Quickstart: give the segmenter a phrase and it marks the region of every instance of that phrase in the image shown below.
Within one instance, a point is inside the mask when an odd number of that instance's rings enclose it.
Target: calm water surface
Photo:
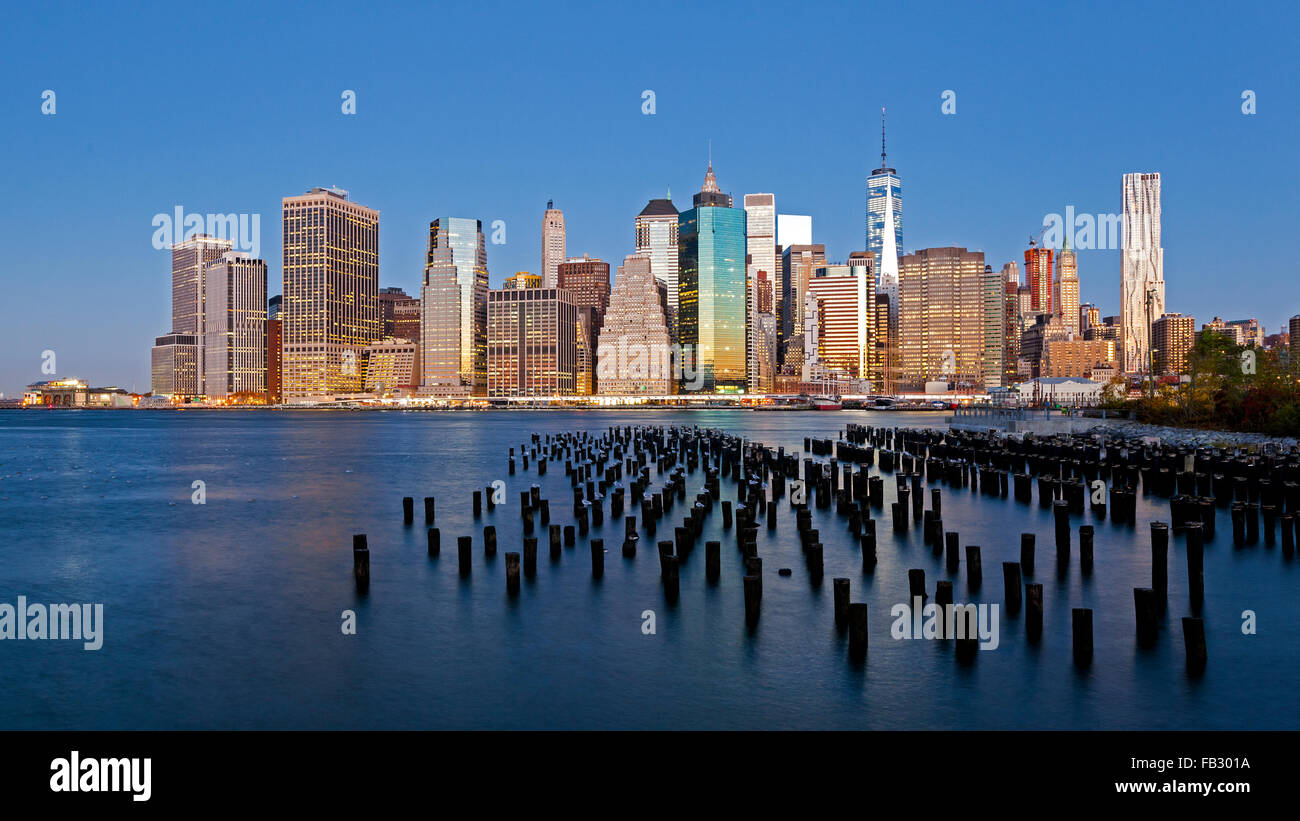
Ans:
[[[504,552],[522,550],[517,494],[538,478],[531,470],[507,476],[506,452],[534,432],[603,431],[610,425],[657,423],[722,428],[768,444],[799,448],[805,435],[832,436],[846,424],[941,425],[940,414],[778,413],[719,411],[449,413],[0,411],[0,521],[4,538],[0,601],[103,602],[106,622],[103,649],[91,653],[72,641],[0,641],[0,728],[1300,728],[1295,690],[1300,681],[1300,560],[1285,562],[1277,548],[1232,549],[1226,510],[1205,556],[1205,604],[1209,668],[1200,680],[1185,675],[1180,617],[1189,614],[1184,550],[1175,536],[1170,552],[1170,598],[1157,647],[1143,652],[1135,645],[1132,588],[1150,584],[1148,520],[1169,520],[1167,499],[1139,498],[1138,532],[1084,515],[1073,522],[1097,526],[1095,570],[1084,578],[1075,559],[1062,579],[1055,570],[1050,511],[943,486],[944,526],[982,548],[985,583],[973,592],[922,544],[918,527],[899,540],[881,521],[877,569],[865,577],[844,520],[814,511],[825,549],[825,582],[814,588],[804,574],[791,511],[784,502],[776,535],[759,528],[765,586],[761,622],[751,634],[743,624],[742,561],[715,508],[704,537],[723,540],[722,582],[706,585],[702,544],[681,570],[681,601],[665,604],[652,542],[627,561],[620,552],[621,520],[591,530],[609,545],[604,580],[593,582],[585,538],[552,564],[543,541],[536,577],[514,601],[505,595]],[[1025,642],[1023,616],[1001,618],[1001,645],[960,666],[949,642],[891,640],[889,609],[907,598],[907,568],[925,568],[928,588],[952,578],[957,601],[1002,603],[1001,561],[1018,561],[1020,531],[1038,533],[1037,582],[1044,584],[1044,640],[1037,646]],[[854,599],[870,603],[870,658],[859,668],[847,660],[847,639],[835,629],[830,578],[849,576]],[[1083,673],[1071,664],[1070,608],[1094,609],[1095,660]],[[357,596],[351,574],[351,534],[369,534],[372,582],[368,596]],[[561,463],[541,480],[556,523],[567,523],[571,491]],[[427,558],[419,497],[436,495],[443,556]],[[507,505],[472,519],[470,494],[497,479],[508,482]],[[474,535],[473,576],[457,575],[455,537]],[[500,552],[484,559],[481,527],[496,524]],[[417,524],[403,527],[400,499],[417,497]],[[358,634],[342,635],[340,613],[355,610]],[[655,610],[658,633],[643,636],[641,613]],[[1257,635],[1242,635],[1244,610],[1257,613]],[[206,483],[206,505],[190,504],[195,480]],[[659,529],[681,522],[680,503]],[[886,479],[886,511],[895,483]]]

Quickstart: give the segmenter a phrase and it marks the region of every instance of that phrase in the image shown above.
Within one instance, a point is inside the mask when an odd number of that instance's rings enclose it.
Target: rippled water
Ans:
[[[776,446],[801,447],[804,435],[832,436],[848,422],[918,426],[942,424],[939,414],[707,411],[454,413],[18,411],[0,413],[0,521],[4,538],[0,601],[103,602],[105,645],[94,653],[71,641],[0,641],[0,728],[1300,728],[1294,693],[1300,681],[1300,560],[1285,561],[1277,548],[1232,549],[1226,511],[1205,556],[1205,617],[1210,665],[1199,680],[1186,674],[1179,616],[1189,615],[1182,540],[1171,543],[1169,605],[1155,649],[1136,647],[1132,587],[1150,584],[1148,520],[1168,518],[1167,499],[1139,497],[1138,531],[1083,515],[1073,523],[1097,525],[1095,570],[1085,578],[1075,558],[1063,580],[1054,567],[1050,511],[943,486],[944,526],[983,548],[984,586],[974,593],[922,544],[918,527],[897,539],[881,520],[877,568],[865,577],[844,519],[813,511],[825,548],[825,582],[814,588],[803,569],[792,510],[783,501],[778,531],[758,530],[765,582],[761,620],[752,633],[743,624],[742,559],[716,508],[703,537],[723,539],[722,583],[706,585],[702,544],[681,570],[681,601],[666,605],[652,543],[628,561],[617,550],[623,523],[610,519],[590,533],[608,544],[604,579],[593,582],[585,538],[552,564],[543,540],[536,576],[513,601],[505,595],[504,552],[521,549],[518,492],[538,479],[532,471],[507,476],[506,452],[534,432],[603,431],[610,425],[658,423],[722,428]],[[957,601],[1002,603],[1001,561],[1018,561],[1020,531],[1038,533],[1037,576],[1045,589],[1043,641],[1026,643],[1023,617],[1001,616],[1001,644],[964,667],[949,642],[891,640],[889,609],[907,598],[907,569],[924,567],[930,591],[938,579],[953,579]],[[866,665],[854,666],[834,622],[831,577],[850,577],[853,598],[870,604],[870,650]],[[1071,663],[1070,608],[1094,609],[1095,659],[1086,672]],[[572,491],[560,463],[542,481],[555,523],[567,523]],[[351,573],[351,534],[368,534],[372,580],[368,596],[357,596]],[[443,555],[427,558],[419,497],[436,495]],[[507,505],[472,519],[470,493],[498,479],[508,482]],[[468,580],[457,573],[455,539],[474,535],[474,569]],[[500,552],[484,559],[481,527],[496,524]],[[400,499],[416,496],[417,523],[403,526]],[[355,610],[358,634],[342,635],[341,612]],[[1244,610],[1257,613],[1257,635],[1241,632]],[[657,633],[642,634],[642,612],[656,611]],[[190,504],[195,480],[206,483],[206,505]],[[684,515],[676,505],[659,533]]]

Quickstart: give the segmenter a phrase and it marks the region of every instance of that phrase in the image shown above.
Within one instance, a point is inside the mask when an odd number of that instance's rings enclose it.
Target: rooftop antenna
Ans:
[[[885,107],[882,106],[881,110],[882,128],[882,137],[881,168],[887,168],[886,159],[885,128]]]

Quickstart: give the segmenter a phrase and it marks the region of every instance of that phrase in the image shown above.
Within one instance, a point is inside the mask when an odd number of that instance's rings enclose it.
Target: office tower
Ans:
[[[816,298],[817,329],[815,350],[823,367],[856,378],[868,378],[871,337],[871,317],[875,294],[873,269],[875,258],[863,252],[859,252],[850,258],[850,264],[830,264],[819,267],[807,287],[807,293]]]
[[[892,389],[892,374],[888,371],[889,361],[888,356],[890,351],[894,349],[896,342],[890,338],[891,298],[877,289],[873,298],[873,307],[871,331],[872,344],[870,354],[869,375],[872,385],[872,389],[878,393],[886,393]]]
[[[280,318],[282,306],[282,295],[276,295],[269,298],[267,305],[267,317],[268,321],[272,320],[276,320]]]
[[[197,334],[170,333],[156,338],[154,346],[151,350],[151,390],[154,395],[181,398],[191,398],[200,395],[199,368],[200,349]]]
[[[378,269],[379,212],[348,200],[348,192],[335,188],[313,188],[304,195],[283,198],[283,392],[286,400],[362,391],[359,357],[364,346],[381,337],[382,330],[378,302]]]
[[[1229,326],[1239,328],[1240,332],[1241,344],[1254,347],[1262,347],[1264,340],[1264,329],[1257,319],[1233,320],[1225,323]]]
[[[595,308],[598,315],[603,318],[609,304],[611,287],[609,263],[597,258],[592,258],[585,254],[579,258],[569,258],[558,266],[556,287],[570,291],[574,297],[575,304],[581,307]]]
[[[1091,329],[1101,325],[1099,308],[1091,303],[1085,303],[1080,306],[1078,311],[1079,331],[1081,335],[1086,333]]]
[[[899,342],[900,380],[915,388],[922,388],[927,381],[956,382],[958,387],[984,387],[985,329],[984,325],[985,283],[984,253],[956,247],[920,249],[901,258],[899,276]]]
[[[1049,348],[1052,342],[1069,340],[1069,334],[1060,317],[1053,314],[1037,314],[1033,323],[1022,332],[1020,360],[1026,369],[1030,378],[1038,378],[1049,375],[1045,371]]]
[[[196,234],[172,246],[172,334],[191,334],[196,337],[198,346],[198,392],[203,390],[203,372],[205,363],[202,350],[205,340],[205,301],[206,292],[204,273],[208,264],[233,248],[232,240],[217,238],[207,234]]]
[[[371,342],[363,351],[364,391],[382,396],[388,396],[413,390],[418,386],[417,365],[419,343],[411,339],[389,337],[381,341]]]
[[[1300,369],[1300,315],[1295,315],[1290,318],[1288,323],[1289,343],[1289,353],[1290,363],[1293,369]]]
[[[667,395],[673,392],[671,343],[658,282],[653,273],[652,259],[645,254],[637,253],[626,257],[620,267],[597,346],[596,368],[598,392],[602,395]]]
[[[882,135],[880,167],[874,170],[868,178],[866,189],[866,249],[875,256],[876,273],[879,290],[893,297],[899,277],[898,258],[903,250],[902,222],[901,183],[895,169],[888,165],[885,148],[885,111],[882,106]]]
[[[1152,323],[1152,345],[1154,349],[1155,374],[1167,374],[1180,375],[1187,372],[1187,358],[1192,346],[1195,329],[1194,317],[1176,313],[1166,313]]]
[[[1161,246],[1161,182],[1159,173],[1128,173],[1123,176],[1123,240],[1121,274],[1121,339],[1123,347],[1123,371],[1131,374],[1151,372],[1150,337],[1151,324],[1165,312],[1165,284],[1163,274],[1163,250]]]
[[[599,333],[598,329],[599,321],[596,307],[577,307],[575,384],[574,393],[581,396],[595,395],[597,389],[597,349]]]
[[[1001,270],[1003,285],[1003,367],[1002,386],[1010,386],[1016,382],[1020,340],[1019,299],[1019,270],[1015,261],[1004,264]]]
[[[662,199],[651,199],[635,219],[635,252],[649,257],[652,275],[666,287],[669,330],[670,335],[676,339],[676,319],[678,311],[678,278],[679,274],[678,253],[678,224],[679,214],[672,202],[670,195]]]
[[[564,217],[561,210],[554,208],[553,201],[548,201],[542,224],[542,235],[541,274],[544,288],[557,288],[558,268],[566,258],[566,237]]]
[[[282,359],[283,345],[282,322],[277,313],[277,318],[267,319],[266,348],[266,398],[268,403],[277,404],[281,402],[283,397],[282,378]]]
[[[994,272],[991,265],[985,265],[983,279],[984,302],[983,307],[984,337],[983,369],[984,387],[997,387],[1003,385],[1004,373],[1005,290],[1004,283],[1005,275],[1001,272]]]
[[[237,394],[265,393],[267,387],[266,334],[267,290],[267,269],[265,261],[251,258],[247,253],[229,251],[207,265],[204,273],[205,291],[206,330],[203,344],[204,368],[204,394],[209,397],[221,397]]]
[[[1081,338],[1070,339],[1050,339],[1044,343],[1044,351],[1041,375],[1045,377],[1091,378],[1095,368],[1112,368],[1115,354],[1115,342],[1111,340],[1085,340]]]
[[[783,305],[794,306],[804,306],[809,282],[817,268],[825,267],[826,263],[824,244],[783,246],[781,262],[781,292]],[[786,341],[803,333],[804,311],[791,310],[784,313],[781,341]]]
[[[1037,246],[1031,239],[1029,247],[1024,251],[1025,279],[1030,295],[1030,314],[1058,314],[1053,305],[1053,262],[1054,252],[1051,248]]]
[[[410,299],[409,301],[401,302],[394,306],[393,324],[391,336],[397,339],[403,339],[418,343],[421,338],[420,330],[421,322],[421,305],[419,299]],[[418,378],[420,372],[417,367],[416,373]]]
[[[721,192],[710,163],[701,191],[694,196],[692,209],[679,215],[679,338],[682,349],[682,381],[698,393],[744,392],[747,382],[746,359],[746,215],[744,210],[732,208],[732,197]]]
[[[489,291],[488,299],[487,392],[490,397],[536,397],[574,394],[576,377],[578,309],[573,294],[561,288],[513,288]]]
[[[543,287],[542,277],[526,271],[521,271],[506,279],[503,286],[506,289],[534,289]]]
[[[1069,247],[1067,237],[1057,259],[1054,300],[1053,304],[1057,313],[1069,332],[1077,335],[1081,331],[1079,321],[1079,285],[1076,252]]]
[[[760,373],[764,367],[757,358],[759,326],[758,315],[763,304],[775,305],[776,296],[770,290],[775,282],[777,261],[776,254],[776,215],[773,193],[756,193],[743,196],[747,230],[748,312],[748,388],[750,392],[765,392],[760,389]]]
[[[1017,299],[1018,307],[1017,311],[1019,328],[1021,333],[1036,321],[1038,314],[1033,308],[1033,296],[1029,285],[1019,285],[1017,293]]]
[[[420,349],[421,369],[421,392],[441,396],[482,396],[487,390],[487,311],[489,287],[485,240],[481,220],[444,217],[432,220],[423,282]]]
[[[409,306],[413,304],[418,306],[419,299],[408,296],[401,287],[387,287],[381,289],[378,296],[381,317],[382,331],[382,338],[397,337],[395,321],[399,306]]]
[[[812,245],[812,217],[808,215],[779,214],[776,218],[776,244],[783,247],[793,245]]]

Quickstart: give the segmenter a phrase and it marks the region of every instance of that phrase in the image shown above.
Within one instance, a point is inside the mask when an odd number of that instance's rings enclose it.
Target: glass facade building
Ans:
[[[448,395],[485,395],[487,376],[487,307],[489,287],[485,240],[480,219],[438,218],[431,223],[422,294],[421,343],[420,356],[422,372],[421,386],[426,392]]]
[[[679,338],[682,349],[682,388],[692,392],[715,393],[743,393],[747,385],[746,355],[747,280],[746,263],[746,212],[732,207],[732,197],[720,192],[710,165],[702,190],[694,196],[693,208],[679,214]]]

